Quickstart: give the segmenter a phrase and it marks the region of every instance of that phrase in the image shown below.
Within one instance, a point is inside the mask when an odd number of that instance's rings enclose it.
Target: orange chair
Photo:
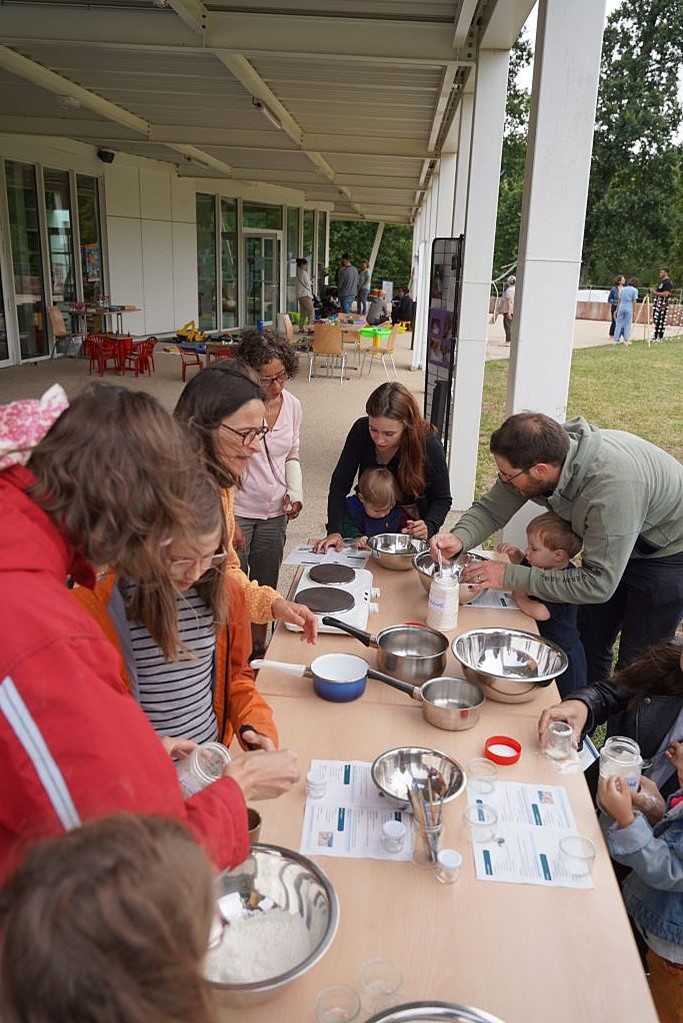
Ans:
[[[398,376],[394,359],[395,343],[400,329],[400,325],[396,323],[391,330],[386,342],[386,346],[372,344],[374,345],[370,348],[365,350],[363,354],[363,362],[360,373],[362,375],[366,357],[370,355],[370,362],[368,370],[368,377],[372,370],[373,362],[375,358],[380,358],[388,381],[390,378],[386,360],[389,359],[393,368],[395,380]]]
[[[309,373],[308,380],[310,384],[316,359],[321,357],[326,360],[331,375],[336,359],[340,359],[340,385],[343,381],[346,364],[346,354],[343,349],[342,328],[341,323],[315,323],[312,349],[309,355]]]

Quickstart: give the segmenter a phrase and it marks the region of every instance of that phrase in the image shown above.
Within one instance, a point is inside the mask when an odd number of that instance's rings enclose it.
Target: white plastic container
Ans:
[[[216,742],[209,742],[197,747],[184,759],[177,762],[176,767],[180,786],[185,798],[192,796],[223,776],[226,768],[231,761],[230,753],[224,746]]]
[[[452,631],[457,627],[459,604],[459,583],[457,579],[450,575],[440,578],[436,572],[430,585],[426,621],[427,626],[438,631]]]

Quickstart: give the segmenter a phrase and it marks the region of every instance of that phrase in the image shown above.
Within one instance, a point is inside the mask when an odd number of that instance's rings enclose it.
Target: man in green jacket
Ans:
[[[563,517],[583,540],[582,565],[559,572],[497,562],[468,566],[462,578],[480,588],[519,589],[542,600],[579,604],[579,624],[588,664],[588,678],[591,683],[610,677],[612,646],[621,630],[618,667],[625,665],[649,644],[672,638],[683,615],[683,466],[669,454],[631,433],[597,428],[579,417],[562,425],[541,413],[525,412],[509,417],[491,437],[490,448],[499,469],[497,483],[461,517],[452,532],[432,536],[431,547],[435,558],[437,548],[450,557],[475,546],[504,526],[529,499]]]

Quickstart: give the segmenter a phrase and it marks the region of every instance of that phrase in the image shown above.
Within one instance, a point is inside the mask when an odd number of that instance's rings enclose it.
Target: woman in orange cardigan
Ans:
[[[265,413],[264,394],[256,377],[245,366],[236,366],[224,360],[219,360],[194,376],[186,385],[181,394],[174,415],[188,426],[194,435],[205,467],[213,475],[221,489],[227,532],[227,571],[243,590],[250,622],[264,624],[277,619],[296,625],[303,630],[303,638],[314,644],[317,637],[317,620],[314,614],[303,605],[287,601],[275,590],[248,578],[241,568],[239,558],[234,548],[235,523],[234,512],[234,488],[239,485],[240,477],[248,471],[249,458],[260,451],[263,444],[267,453],[267,426],[264,420]]]
[[[167,602],[159,591],[135,584],[109,573],[99,579],[93,591],[77,586],[73,595],[96,621],[121,655],[121,686],[136,699],[170,752],[181,755],[190,751],[196,743],[217,740],[228,746],[236,734],[243,748],[275,750],[279,740],[271,709],[256,688],[248,660],[251,653],[251,634],[243,591],[227,573],[226,532],[219,492],[211,477],[204,473],[195,494],[194,510],[197,522],[197,539],[192,548],[171,538],[165,553],[176,597]],[[165,635],[164,623],[175,620],[181,648],[153,640],[148,626],[161,622],[161,629],[152,629],[157,634]]]

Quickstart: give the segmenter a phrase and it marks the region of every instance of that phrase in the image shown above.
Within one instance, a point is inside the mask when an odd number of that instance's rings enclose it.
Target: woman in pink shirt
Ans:
[[[284,388],[287,380],[294,376],[298,368],[298,355],[288,342],[269,330],[259,331],[244,331],[237,355],[238,360],[255,371],[265,395],[265,420],[268,430],[261,450],[250,458],[247,469],[235,494],[235,517],[244,539],[244,546],[239,552],[243,570],[259,583],[276,589],[285,543],[287,522],[299,515],[303,505],[302,475],[299,457],[299,440],[302,409],[299,400]],[[255,656],[261,656],[265,649],[267,625],[253,625],[252,632]]]

